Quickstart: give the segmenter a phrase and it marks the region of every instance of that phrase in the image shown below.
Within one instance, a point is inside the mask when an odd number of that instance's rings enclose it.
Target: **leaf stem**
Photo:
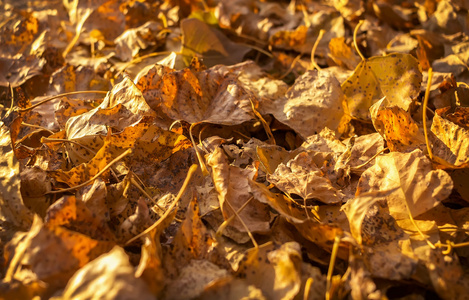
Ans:
[[[331,255],[331,258],[329,266],[327,275],[326,292],[326,300],[330,300],[332,295],[331,294],[332,277],[336,259],[340,242],[341,237],[338,233],[335,237]]]
[[[318,71],[321,69],[317,63],[316,63],[314,58],[316,50],[320,41],[322,38],[325,32],[325,30],[321,29],[315,42],[312,49],[311,54],[311,65],[310,69],[314,69],[315,67]]]
[[[431,149],[428,137],[427,126],[426,114],[428,103],[431,85],[432,81],[433,71],[431,67],[430,67],[428,71],[427,87],[425,93],[425,94],[422,111],[423,111],[423,126],[426,145],[429,157],[432,161],[433,158],[432,149]]]
[[[84,94],[89,94],[93,93],[102,94],[107,94],[108,92],[109,91],[94,90],[92,91],[77,91],[64,93],[57,95],[51,97],[41,101],[29,107],[22,109],[17,110],[20,112],[26,112],[31,110],[37,107],[50,101],[58,98],[67,96],[71,95]]]
[[[365,61],[365,57],[363,55],[360,51],[357,42],[357,36],[356,38],[359,29],[364,22],[363,20],[360,20],[356,27],[355,28],[354,32],[353,37],[354,46],[356,50],[360,57],[361,57],[362,61]]]

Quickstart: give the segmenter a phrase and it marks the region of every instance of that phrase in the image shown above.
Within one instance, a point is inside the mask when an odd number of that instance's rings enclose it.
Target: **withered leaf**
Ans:
[[[121,247],[115,246],[112,250],[107,253],[100,256],[83,267],[76,272],[67,284],[61,296],[52,299],[69,299],[74,298],[79,299],[102,298],[125,298],[154,299],[154,295],[150,291],[148,287],[143,280],[135,277],[133,267],[129,261],[129,257]]]
[[[249,188],[249,179],[252,179],[255,174],[255,170],[243,169],[229,165],[226,156],[221,148],[217,148],[214,152],[209,155],[207,161],[212,170],[212,176],[215,188],[217,191],[221,209],[225,220],[235,217],[229,224],[242,232],[248,231],[266,233],[269,229],[270,216],[267,206],[256,199],[251,199],[253,196]],[[238,212],[241,207],[245,205],[249,201],[250,201],[242,211]],[[239,218],[235,216],[235,211],[239,216]],[[247,227],[246,229],[243,225],[243,222]]]
[[[388,204],[390,214],[397,219],[405,219],[409,218],[409,213],[416,217],[430,209],[450,195],[453,185],[451,178],[444,170],[432,170],[431,162],[424,156],[421,150],[417,149],[409,153],[394,152],[377,157],[375,161],[375,165],[371,167],[362,174],[357,191],[357,196],[367,192],[378,191],[387,191],[386,200]]]

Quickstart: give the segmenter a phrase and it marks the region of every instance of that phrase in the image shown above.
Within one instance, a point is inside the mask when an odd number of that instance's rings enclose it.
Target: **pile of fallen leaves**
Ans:
[[[2,0],[0,20],[0,266],[2,299],[299,299],[468,298],[469,280],[469,46],[468,1],[458,0],[324,0],[320,1],[184,0],[61,0],[33,1]]]

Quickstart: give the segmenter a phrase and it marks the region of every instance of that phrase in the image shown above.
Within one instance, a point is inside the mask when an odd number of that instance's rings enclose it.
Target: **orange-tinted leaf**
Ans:
[[[412,118],[410,114],[398,106],[393,106],[383,107],[384,101],[380,100],[373,105],[370,110],[371,112],[371,117],[376,131],[382,135],[391,151],[408,151],[416,148],[425,149],[425,140],[423,132]]]

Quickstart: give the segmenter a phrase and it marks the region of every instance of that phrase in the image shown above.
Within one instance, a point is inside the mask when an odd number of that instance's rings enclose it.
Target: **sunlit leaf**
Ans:
[[[369,108],[380,99],[385,96],[390,105],[395,105],[407,111],[413,99],[417,97],[422,79],[422,74],[419,68],[418,61],[412,56],[408,54],[400,54],[396,53],[381,57],[373,57],[361,62],[356,68],[352,76],[342,84],[342,89],[346,97],[349,110],[352,117],[364,120],[370,120]]]
[[[112,250],[107,253],[100,256],[76,272],[67,284],[61,296],[53,299],[67,299],[112,298],[117,298],[121,297],[125,298],[154,299],[154,295],[150,291],[144,282],[134,276],[134,268],[129,261],[129,257],[121,247],[115,246]]]
[[[419,215],[430,209],[449,196],[453,187],[453,183],[450,177],[445,171],[439,170],[432,170],[431,162],[423,155],[422,151],[417,149],[409,153],[405,153],[393,152],[377,157],[374,166],[365,171],[361,176],[357,190],[357,196],[367,192],[378,191],[387,191],[386,200],[388,204],[390,214],[397,219],[405,219],[409,218],[409,212],[414,217]]]

